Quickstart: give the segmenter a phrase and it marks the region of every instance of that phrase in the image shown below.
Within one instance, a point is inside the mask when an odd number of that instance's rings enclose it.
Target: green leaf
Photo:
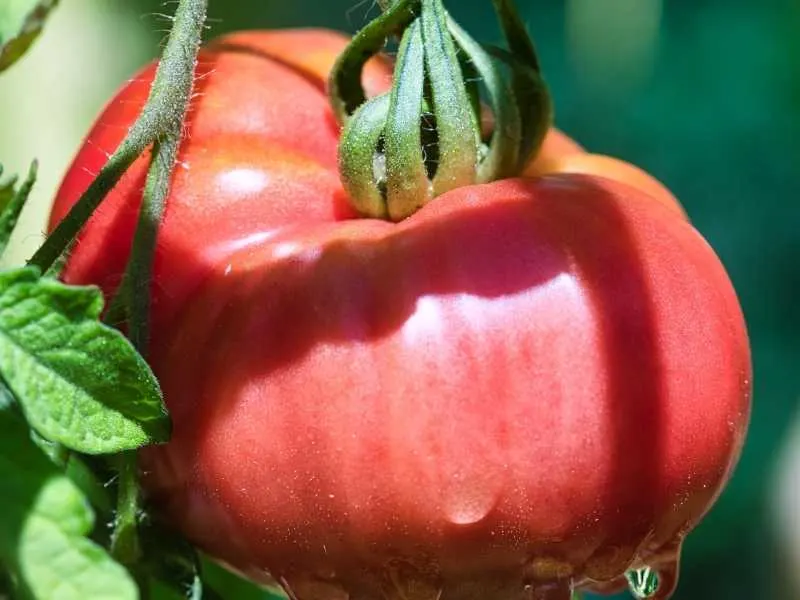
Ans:
[[[94,517],[90,507],[78,488],[52,464],[30,439],[28,427],[23,419],[7,409],[0,412],[0,487],[3,509],[0,513],[0,562],[10,568],[17,591],[15,597],[39,600],[136,600],[139,592],[126,570],[112,560],[104,550],[86,538],[94,526]]]
[[[0,375],[19,402],[31,426],[44,438],[85,454],[114,453],[169,439],[170,426],[157,381],[144,360],[121,333],[98,322],[103,304],[102,296],[96,288],[67,286],[57,281],[40,277],[36,268],[23,268],[0,273]]]
[[[38,36],[49,13],[56,5],[58,0],[3,0],[0,4],[0,71],[9,67],[23,55]]]
[[[28,176],[23,184],[17,189],[16,184],[17,178],[13,177],[4,182],[0,181],[0,258],[4,252],[24,206],[36,179],[38,164],[35,160],[31,165]],[[0,164],[0,177],[3,170]]]

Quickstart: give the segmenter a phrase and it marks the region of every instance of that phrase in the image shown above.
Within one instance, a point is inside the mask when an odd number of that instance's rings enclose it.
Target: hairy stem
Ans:
[[[175,135],[167,135],[163,140],[156,143],[146,183],[138,224],[134,238],[131,258],[126,272],[129,337],[139,352],[145,355],[149,342],[149,328],[150,291],[158,228],[162,219],[171,182],[172,169],[175,164],[180,140],[180,131]]]
[[[136,466],[135,453],[125,453],[118,456],[119,479],[117,505],[117,509],[111,541],[111,552],[117,561],[126,566],[131,566],[138,562],[141,556],[141,551],[137,533],[139,502],[139,491],[136,476]]]
[[[140,216],[124,286],[129,312],[130,338],[141,354],[146,351],[148,336],[149,295],[157,232],[162,218],[186,114],[194,83],[194,70],[206,16],[207,0],[181,0],[176,11],[173,27],[162,55],[147,104],[123,143],[111,159],[99,176],[48,241],[61,232],[50,246],[46,243],[31,261],[45,269],[61,255],[104,196],[131,162],[151,143],[155,143],[140,212]],[[138,534],[139,490],[136,469],[136,453],[125,453],[118,456],[119,481],[116,519],[112,536],[112,554],[121,563],[130,566],[136,564],[141,556]]]
[[[70,246],[78,233],[99,205],[131,165],[148,147],[161,138],[169,131],[180,130],[192,88],[195,62],[206,14],[207,0],[180,0],[174,19],[174,23],[159,64],[146,106],[122,142],[95,179],[67,215],[27,263],[46,272]]]

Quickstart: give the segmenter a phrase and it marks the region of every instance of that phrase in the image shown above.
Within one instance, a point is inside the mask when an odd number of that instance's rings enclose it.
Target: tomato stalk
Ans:
[[[194,71],[206,16],[207,0],[181,0],[176,12],[174,24],[155,77],[148,102],[132,131],[142,122],[155,126],[154,146],[141,206],[130,259],[119,293],[128,309],[129,338],[140,353],[146,354],[149,337],[150,289],[158,228],[162,220],[187,110],[194,85]],[[137,536],[139,495],[135,452],[120,455],[118,511],[112,541],[112,553],[123,565],[138,562],[141,552]]]
[[[175,14],[174,23],[164,49],[146,105],[122,142],[81,197],[30,260],[29,265],[36,266],[44,272],[53,269],[73,243],[76,236],[103,200],[131,165],[150,146],[154,146],[131,255],[122,285],[110,313],[121,307],[128,313],[129,335],[135,347],[142,353],[146,351],[149,334],[148,320],[153,259],[155,252],[157,231],[162,218],[186,114],[194,83],[194,71],[206,16],[207,0],[180,0]],[[137,564],[141,556],[137,532],[139,505],[139,491],[136,468],[136,454],[132,452],[117,455],[119,482],[116,517],[112,537],[112,554],[121,563],[131,567]]]
[[[146,105],[122,142],[80,198],[29,261],[27,265],[39,267],[44,272],[48,271],[71,245],[77,235],[102,201],[115,186],[131,165],[145,150],[171,131],[180,130],[193,85],[194,67],[206,14],[207,0],[180,0],[175,14],[173,27],[166,43]]]
[[[353,205],[363,215],[399,221],[410,215],[433,198],[455,188],[519,175],[541,143],[553,117],[549,94],[542,80],[534,46],[511,0],[493,0],[510,49],[506,51],[486,49],[471,38],[445,10],[442,0],[389,0],[379,3],[384,12],[360,32],[338,60],[330,79],[331,105],[344,128],[340,145],[340,173]],[[367,101],[360,79],[365,62],[383,48],[388,37],[401,37],[392,91]],[[478,81],[483,82],[493,114],[494,129],[486,138],[482,134],[482,111]],[[511,68],[510,82],[505,79],[497,59]]]

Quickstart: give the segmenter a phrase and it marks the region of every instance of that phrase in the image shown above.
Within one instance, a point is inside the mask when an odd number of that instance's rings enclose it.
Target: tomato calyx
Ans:
[[[340,176],[354,208],[362,215],[396,221],[406,218],[437,196],[457,188],[519,175],[541,144],[552,120],[552,104],[541,76],[534,46],[515,8],[510,0],[493,0],[510,50],[486,49],[478,43],[447,13],[442,0],[396,0],[381,3],[384,13],[364,28],[343,52],[333,70],[329,82],[331,104],[339,122],[344,126],[339,147]],[[401,38],[391,91],[367,101],[360,79],[366,60],[381,50],[389,37]],[[488,133],[483,126],[482,82],[494,124]],[[505,78],[500,63],[507,63],[511,76]]]

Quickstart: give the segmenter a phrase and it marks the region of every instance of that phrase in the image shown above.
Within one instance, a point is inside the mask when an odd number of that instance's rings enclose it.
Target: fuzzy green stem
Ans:
[[[180,0],[175,16],[174,23],[157,70],[147,103],[125,138],[95,179],[61,222],[27,263],[46,272],[72,244],[76,236],[103,200],[135,160],[167,131],[181,127],[192,88],[195,63],[207,9],[207,0]]]
[[[149,333],[150,292],[157,235],[166,205],[166,200],[169,193],[173,167],[175,166],[180,139],[180,127],[175,131],[170,132],[163,140],[156,143],[147,179],[130,261],[126,272],[129,337],[132,343],[142,354],[146,354],[149,342]]]
[[[147,104],[115,156],[123,155],[128,164],[137,157],[124,154],[132,145],[138,148],[144,140],[149,140],[144,146],[155,143],[130,260],[122,289],[126,292],[129,311],[129,328],[132,341],[141,354],[146,352],[149,333],[149,297],[157,235],[170,187],[171,174],[174,169],[184,121],[194,85],[194,71],[206,16],[207,0],[181,0],[176,11],[174,23],[160,62]],[[119,477],[117,511],[111,546],[112,555],[124,565],[135,565],[142,556],[138,536],[139,489],[136,466],[136,453],[119,454]],[[67,216],[67,232],[74,230],[63,246],[54,245],[44,257],[45,261],[57,259],[83,224]],[[86,195],[79,202],[89,206]],[[68,236],[64,233],[61,240],[66,240]]]
[[[136,564],[141,559],[141,550],[138,537],[138,520],[140,493],[137,478],[135,452],[119,454],[118,458],[118,493],[115,522],[111,540],[111,553],[118,562],[129,567]]]

